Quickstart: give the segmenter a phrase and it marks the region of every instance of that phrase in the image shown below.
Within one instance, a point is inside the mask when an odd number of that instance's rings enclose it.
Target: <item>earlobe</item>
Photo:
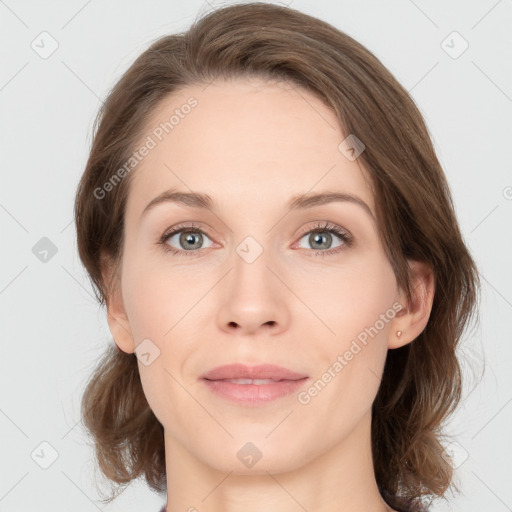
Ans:
[[[114,283],[109,292],[106,298],[107,320],[110,331],[116,344],[121,351],[128,353],[134,353],[136,348],[132,334],[131,329],[124,305],[120,283],[120,279],[114,279]],[[111,276],[111,265],[107,264],[103,273],[104,282],[108,283]]]
[[[123,312],[113,311],[113,309],[107,306],[107,320],[111,334],[112,334],[114,341],[120,350],[127,353],[134,353],[136,348],[131,331],[127,316],[123,308]]]
[[[393,349],[401,347],[413,341],[422,333],[426,326],[430,317],[435,291],[435,276],[431,267],[427,264],[423,262],[409,260],[412,275],[411,284],[412,299],[408,303],[404,292],[400,291],[400,303],[406,304],[406,307],[399,312],[395,317],[390,328],[388,344],[388,349]]]

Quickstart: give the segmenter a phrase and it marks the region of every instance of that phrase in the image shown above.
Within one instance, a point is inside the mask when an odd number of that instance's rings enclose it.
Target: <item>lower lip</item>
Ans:
[[[271,383],[258,385],[252,384],[240,384],[219,380],[212,380],[202,379],[212,392],[226,399],[242,405],[258,405],[268,403],[291,394],[295,392],[302,387],[308,378],[304,378],[297,380],[288,380],[276,381]]]

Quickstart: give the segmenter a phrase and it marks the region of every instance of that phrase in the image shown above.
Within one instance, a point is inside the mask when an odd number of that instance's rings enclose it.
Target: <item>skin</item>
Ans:
[[[415,277],[413,302],[407,304],[382,247],[374,219],[355,203],[343,202],[330,203],[305,210],[287,211],[285,205],[292,195],[309,192],[340,191],[359,196],[375,215],[375,202],[368,175],[358,160],[350,161],[337,148],[345,137],[333,112],[316,97],[289,84],[250,79],[191,86],[165,99],[152,115],[143,139],[193,95],[199,103],[135,168],[127,204],[120,284],[108,299],[108,323],[117,346],[129,354],[147,337],[161,353],[149,366],[138,362],[144,392],[154,413],[164,427],[168,494],[167,511],[245,512],[249,510],[292,512],[302,509],[319,512],[350,511],[391,511],[378,492],[371,454],[371,407],[379,387],[387,351],[412,342],[427,325],[434,292],[432,271],[421,263],[411,262]],[[236,405],[211,393],[199,377],[216,366],[233,362],[278,364],[311,377],[302,389],[307,390],[350,346],[351,342],[396,302],[404,306],[308,404],[299,403],[296,393],[265,405],[250,407]],[[166,251],[158,240],[171,226],[191,221],[204,233],[198,255],[180,257]],[[142,209],[158,194],[170,188],[209,194],[219,204],[215,213],[172,203],[158,204],[141,218]],[[320,249],[306,229],[315,227],[315,221],[327,221],[351,233],[354,243],[335,254],[320,257],[318,252],[345,245],[334,233]],[[254,238],[264,252],[250,264],[235,251],[248,235]],[[254,443],[263,457],[249,469],[236,455],[247,442]],[[197,241],[185,245],[176,234],[165,243],[184,252]]]

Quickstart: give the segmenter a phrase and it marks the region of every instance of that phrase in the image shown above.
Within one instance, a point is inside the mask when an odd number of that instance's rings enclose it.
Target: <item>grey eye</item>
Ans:
[[[338,247],[344,244],[340,241],[338,245],[332,246],[333,240],[333,234],[328,231],[314,231],[304,235],[301,239],[307,238],[308,243],[310,243],[313,249],[329,249]],[[340,237],[334,234],[334,238],[340,238]]]
[[[183,229],[170,236],[169,239],[165,242],[170,244],[171,240],[178,237],[178,247],[174,246],[173,247],[179,250],[183,250],[188,251],[196,250],[202,248],[202,245],[205,238],[211,241],[207,235],[197,230]]]

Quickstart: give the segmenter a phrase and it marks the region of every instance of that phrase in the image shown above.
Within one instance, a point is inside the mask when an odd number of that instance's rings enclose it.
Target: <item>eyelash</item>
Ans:
[[[351,235],[337,226],[326,222],[323,224],[318,222],[311,228],[306,228],[300,235],[299,240],[306,234],[317,232],[317,233],[328,232],[337,235],[343,241],[343,245],[333,249],[321,250],[312,250],[316,256],[324,257],[329,255],[336,254],[353,245],[353,239]],[[192,223],[188,225],[177,225],[171,230],[164,233],[157,243],[163,245],[164,252],[169,252],[180,257],[191,257],[196,255],[203,249],[198,249],[191,251],[184,251],[174,248],[165,242],[174,235],[183,231],[199,232],[209,237],[208,233],[199,228],[200,227]]]

